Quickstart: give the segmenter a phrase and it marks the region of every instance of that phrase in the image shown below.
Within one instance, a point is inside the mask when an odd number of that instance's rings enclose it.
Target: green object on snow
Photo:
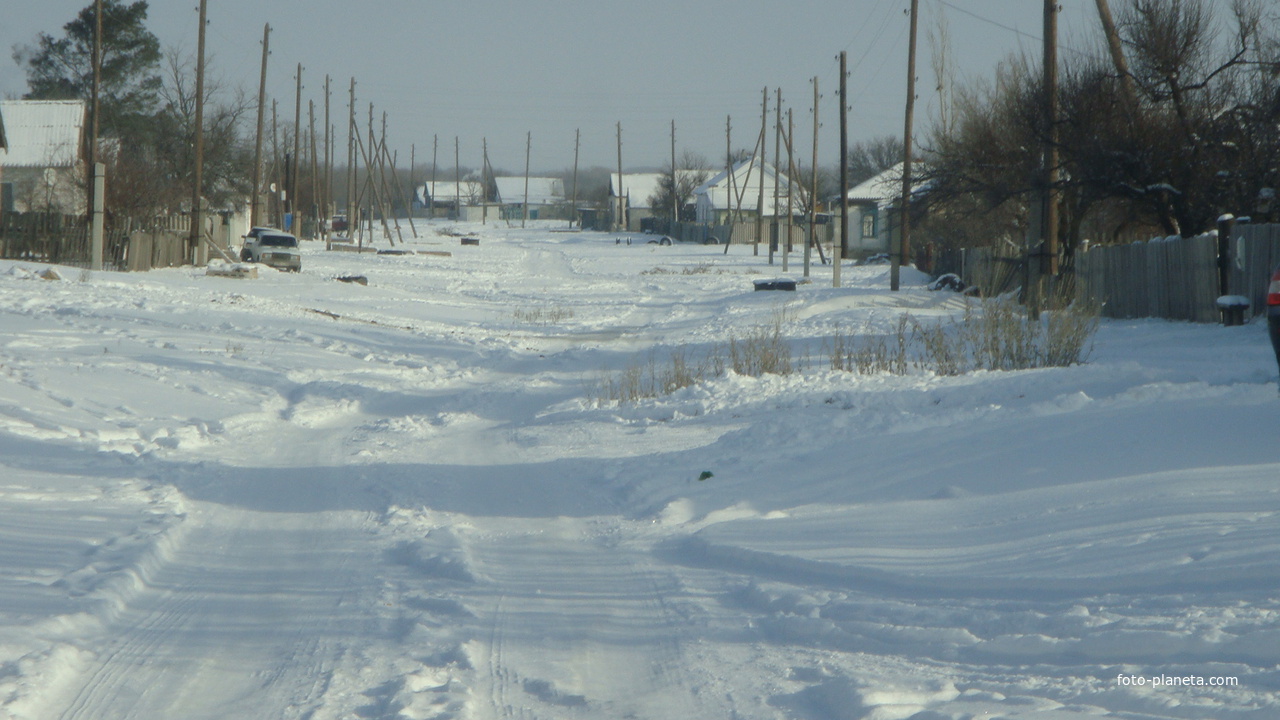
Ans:
[[[698,478],[699,481],[704,481],[714,476],[711,471],[703,471]]]

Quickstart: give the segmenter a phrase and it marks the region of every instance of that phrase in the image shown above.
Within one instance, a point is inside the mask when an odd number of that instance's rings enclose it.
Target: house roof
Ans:
[[[775,215],[773,202],[775,183],[780,191],[784,203],[788,185],[788,177],[780,174],[773,165],[753,158],[738,162],[732,169],[732,175],[726,170],[717,174],[694,191],[701,201],[716,209],[730,209],[739,206],[746,210],[755,211],[762,185],[764,192],[764,206],[762,210],[765,216]],[[801,194],[804,188],[800,188],[792,207],[798,209],[802,205]]]
[[[851,202],[873,202],[877,204],[890,204],[901,196],[902,190],[903,163],[899,162],[895,165],[864,181],[849,189],[846,195],[846,199]]]
[[[649,198],[657,194],[659,189],[661,180],[669,175],[668,173],[625,173],[620,176],[616,173],[610,173],[610,195],[614,197],[629,196],[631,208],[649,208]],[[677,177],[684,177],[693,176],[707,171],[691,169],[677,169]]]
[[[528,204],[533,205],[554,205],[564,201],[564,191],[562,179],[553,177],[528,177]],[[522,175],[508,177],[494,177],[499,201],[508,204],[524,203],[525,197],[525,179]]]
[[[4,150],[7,149],[7,142],[5,136],[5,130],[3,118],[3,111],[0,107],[0,150]]]
[[[428,198],[432,198],[436,203],[456,203],[460,193],[463,203],[468,203],[483,196],[482,185],[476,180],[462,179],[460,183],[454,180],[448,180],[428,181],[418,186],[416,193],[418,200],[425,205]]]
[[[0,100],[0,114],[4,121],[5,150],[0,155],[0,163],[7,167],[71,167],[79,160],[85,121],[86,104],[80,100]]]

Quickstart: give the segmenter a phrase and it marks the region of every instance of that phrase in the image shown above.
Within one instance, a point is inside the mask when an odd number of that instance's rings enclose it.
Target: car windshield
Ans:
[[[288,235],[263,235],[260,239],[260,244],[264,246],[281,247],[297,247],[297,239]]]

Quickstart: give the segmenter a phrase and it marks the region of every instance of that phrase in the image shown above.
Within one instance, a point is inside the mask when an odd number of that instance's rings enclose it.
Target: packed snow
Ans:
[[[866,375],[830,370],[823,342],[833,332],[892,333],[902,312],[926,322],[960,315],[967,300],[907,271],[902,292],[889,292],[886,266],[844,267],[842,289],[821,264],[795,292],[754,292],[754,281],[785,276],[749,246],[658,245],[601,233],[418,221],[394,255],[329,251],[305,242],[301,274],[260,268],[257,279],[214,276],[191,266],[130,275],[3,260],[0,273],[0,715],[17,720],[198,718],[405,719],[1063,720],[1073,718],[1260,720],[1280,717],[1280,425],[1275,359],[1260,323],[1231,328],[1151,320],[1103,322],[1084,365],[943,377],[926,371]],[[682,353],[705,354],[780,318],[794,354],[792,375],[722,375],[660,397],[620,403],[601,396],[605,379]],[[785,277],[802,279],[798,254]]]

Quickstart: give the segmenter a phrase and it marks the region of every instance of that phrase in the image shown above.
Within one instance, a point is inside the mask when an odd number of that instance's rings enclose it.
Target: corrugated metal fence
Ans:
[[[1075,254],[1074,267],[1067,270],[1074,282],[1076,296],[1102,301],[1104,316],[1115,318],[1160,318],[1201,322],[1220,322],[1221,314],[1216,301],[1222,295],[1239,295],[1249,299],[1253,315],[1263,312],[1271,272],[1280,262],[1280,225],[1236,224],[1227,242],[1220,244],[1215,233],[1190,238],[1174,237],[1122,245],[1094,246]],[[944,265],[985,294],[992,295],[1019,289],[1023,282],[1020,250],[1011,246],[1001,249],[973,249],[947,255]],[[1228,286],[1224,293],[1221,283],[1220,249],[1226,250],[1221,259],[1227,269]]]

